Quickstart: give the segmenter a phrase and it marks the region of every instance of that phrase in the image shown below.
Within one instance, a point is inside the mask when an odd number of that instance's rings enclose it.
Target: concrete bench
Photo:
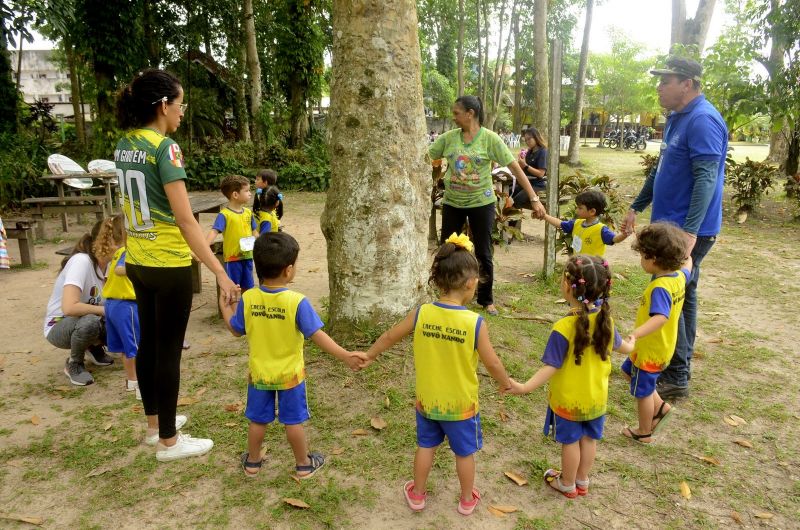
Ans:
[[[37,197],[27,198],[21,202],[31,208],[31,216],[37,220],[36,231],[37,238],[45,238],[44,213],[51,213],[61,214],[74,213],[78,214],[85,213],[94,213],[99,221],[105,216],[105,209],[106,197],[98,195],[84,195],[80,196],[54,197]],[[66,215],[62,219],[62,227],[65,232],[68,228],[66,220]]]
[[[16,219],[5,219],[3,222],[5,228],[6,234],[9,239],[17,239],[20,253],[20,260],[22,265],[28,267],[32,266],[35,262],[34,233],[34,228],[37,224],[36,220],[25,218],[20,218]]]

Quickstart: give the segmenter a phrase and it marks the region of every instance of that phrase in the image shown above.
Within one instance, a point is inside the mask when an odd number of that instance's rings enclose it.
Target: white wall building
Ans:
[[[69,73],[63,71],[51,59],[54,50],[22,50],[20,85],[20,90],[26,103],[32,103],[37,100],[54,105],[52,114],[57,120],[62,117],[72,119],[74,114]],[[16,78],[19,51],[9,49],[14,79]],[[87,122],[91,120],[89,113],[89,105],[84,103],[84,115]]]

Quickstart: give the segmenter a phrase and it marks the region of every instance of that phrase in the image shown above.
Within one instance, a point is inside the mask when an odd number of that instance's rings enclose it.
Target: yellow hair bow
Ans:
[[[454,232],[448,238],[445,242],[447,243],[451,243],[464,249],[469,252],[473,252],[474,248],[473,244],[469,238],[466,234],[458,234]]]

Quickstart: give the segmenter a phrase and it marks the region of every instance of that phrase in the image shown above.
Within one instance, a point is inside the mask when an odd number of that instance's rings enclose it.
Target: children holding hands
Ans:
[[[576,219],[567,220],[563,221],[548,214],[544,216],[546,222],[572,236],[571,247],[575,254],[583,254],[604,257],[605,247],[625,240],[629,234],[623,231],[617,235],[604,224],[600,222],[599,218],[605,211],[607,207],[607,200],[604,194],[598,190],[591,189],[580,193],[575,197],[576,209]]]
[[[615,328],[608,299],[611,283],[610,273],[607,262],[595,256],[579,255],[569,258],[560,285],[562,295],[570,303],[570,313],[554,324],[542,358],[544,365],[524,385],[512,380],[510,394],[528,393],[549,381],[547,410],[544,429],[545,436],[552,430],[555,440],[562,444],[561,470],[548,469],[544,475],[546,483],[569,499],[588,494],[589,474],[595,458],[597,440],[602,438],[608,395],[608,384],[611,371],[611,350],[629,354],[633,348],[633,340],[623,341]]]
[[[258,237],[253,248],[253,255],[260,286],[244,292],[235,310],[220,297],[220,310],[229,329],[234,336],[247,335],[249,347],[248,395],[245,415],[250,421],[248,436],[248,450],[241,455],[241,464],[246,476],[251,477],[257,475],[263,463],[261,449],[267,425],[275,419],[275,408],[278,404],[278,420],[285,426],[287,438],[295,457],[297,478],[304,479],[312,477],[325,463],[325,456],[318,452],[309,452],[303,424],[310,418],[306,396],[306,378],[303,351],[304,340],[310,338],[319,348],[343,361],[355,370],[367,361],[364,352],[350,352],[342,348],[322,330],[323,323],[307,299],[301,294],[286,288],[295,276],[299,245],[293,237],[285,233],[267,233]]]
[[[455,455],[461,493],[457,509],[463,516],[472,514],[480,498],[480,492],[474,487],[475,471],[474,453],[482,447],[482,435],[478,399],[478,379],[476,371],[479,357],[502,391],[510,389],[510,380],[489,339],[487,324],[481,316],[465,307],[473,298],[479,279],[479,264],[472,251],[474,247],[466,235],[457,236],[454,232],[439,249],[433,261],[429,282],[439,290],[439,300],[416,307],[399,323],[384,333],[367,352],[368,361],[372,362],[381,353],[412,332],[416,380],[416,400],[417,448],[414,463],[414,479],[404,484],[403,491],[408,506],[415,511],[424,510],[426,503],[426,484],[436,450],[446,436]]]

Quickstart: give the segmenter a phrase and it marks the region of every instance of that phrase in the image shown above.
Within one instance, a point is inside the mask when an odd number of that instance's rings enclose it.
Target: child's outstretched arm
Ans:
[[[616,348],[613,350],[627,355],[633,352],[635,345],[636,339],[633,335],[629,335],[626,339],[622,339],[620,345]]]
[[[499,385],[501,392],[505,392],[511,389],[511,381],[502,362],[497,355],[490,341],[489,336],[488,327],[484,319],[481,323],[478,334],[478,343],[477,348],[480,359],[491,375]]]
[[[356,371],[360,369],[367,359],[365,354],[361,352],[351,352],[343,348],[337,343],[326,333],[320,328],[309,337],[319,348],[346,363],[352,370]]]
[[[545,214],[543,218],[547,223],[557,228],[557,229],[561,229],[562,225],[560,224],[562,223],[561,219],[552,216],[548,214]]]
[[[511,389],[508,393],[517,395],[531,392],[544,384],[554,375],[558,368],[550,365],[544,365],[526,382],[522,384],[512,379],[511,382]]]
[[[374,361],[378,355],[398,342],[404,337],[412,333],[417,312],[417,308],[413,308],[404,319],[388,330],[383,333],[367,351],[367,361],[364,367]]]
[[[219,305],[220,311],[227,327],[234,336],[239,337],[243,335],[232,326],[231,322],[234,317],[235,312],[234,305],[231,305],[226,301],[224,293],[220,291]],[[243,304],[242,299],[237,303]]]
[[[614,235],[613,239],[613,243],[618,243],[628,238],[630,234],[623,229]]]
[[[633,342],[654,332],[657,331],[668,322],[668,317],[661,314],[655,314],[642,324],[642,325],[638,327],[629,335],[628,340]]]

